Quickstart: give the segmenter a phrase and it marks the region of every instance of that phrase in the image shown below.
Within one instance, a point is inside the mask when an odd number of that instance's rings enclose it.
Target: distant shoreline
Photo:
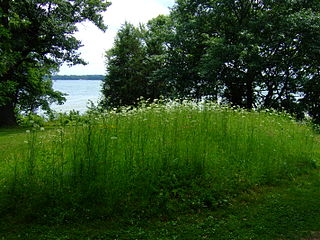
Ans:
[[[52,80],[104,80],[105,76],[103,75],[56,75],[51,77]]]

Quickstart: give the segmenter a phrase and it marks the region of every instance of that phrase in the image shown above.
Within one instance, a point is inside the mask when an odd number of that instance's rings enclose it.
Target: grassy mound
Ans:
[[[316,136],[308,127],[296,123],[287,115],[271,112],[251,112],[219,106],[209,103],[185,102],[180,103],[154,104],[131,110],[126,109],[78,117],[52,130],[46,130],[34,128],[24,134],[25,143],[16,148],[1,149],[2,163],[0,167],[0,214],[20,214],[22,219],[32,220],[36,219],[65,222],[77,218],[106,218],[114,216],[144,216],[165,215],[171,212],[205,208],[215,209],[229,201],[229,199],[241,192],[264,185],[275,185],[282,179],[289,179],[305,173],[316,166],[319,156],[319,148]]]

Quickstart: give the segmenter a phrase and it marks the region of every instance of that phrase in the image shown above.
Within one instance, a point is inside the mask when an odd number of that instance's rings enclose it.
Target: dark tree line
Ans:
[[[320,57],[320,2],[316,0],[199,0],[177,0],[169,16],[160,16],[152,20],[144,26],[136,27],[126,22],[119,31],[113,48],[107,52],[107,74],[104,84],[103,92],[105,96],[104,105],[108,107],[136,104],[136,99],[142,96],[151,100],[162,96],[170,98],[177,97],[199,99],[205,97],[221,101],[249,109],[254,107],[284,109],[299,116],[306,112],[313,117],[315,122],[320,123]]]
[[[55,75],[50,78],[53,80],[103,80],[104,78],[104,76],[102,75]]]

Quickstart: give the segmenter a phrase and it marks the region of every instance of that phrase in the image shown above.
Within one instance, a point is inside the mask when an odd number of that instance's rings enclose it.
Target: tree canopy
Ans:
[[[113,47],[106,53],[107,65],[107,75],[104,82],[103,91],[105,98],[103,104],[107,107],[117,107],[125,105],[134,105],[138,103],[137,99],[141,97],[151,100],[157,98],[167,90],[167,84],[165,84],[161,72],[165,65],[165,57],[166,49],[164,37],[165,33],[163,27],[166,26],[167,17],[160,16],[150,21],[146,26],[136,27],[129,23],[125,23],[118,32]]]
[[[316,122],[320,122],[320,88],[319,81],[320,57],[320,3],[316,0],[222,0],[177,0],[169,16],[158,16],[144,25],[135,26],[127,22],[120,28],[112,48],[106,52],[107,73],[102,90],[105,97],[102,105],[108,107],[136,104],[139,96],[151,100],[163,96],[169,98],[177,97],[199,99],[208,98],[246,108],[267,108],[284,109],[301,117],[307,112]],[[39,108],[49,111],[51,102],[63,103],[64,98],[63,94],[53,90],[50,75],[55,73],[63,62],[70,64],[86,64],[77,51],[82,45],[73,35],[77,30],[77,24],[86,21],[91,21],[102,30],[106,30],[101,13],[105,11],[110,4],[107,0],[0,0],[0,126],[16,124],[18,112],[32,112]]]
[[[159,28],[163,31],[155,31],[151,28],[146,27],[144,35],[160,40],[161,54],[155,55],[156,63],[153,68],[140,73],[140,79],[150,79],[150,72],[161,84],[157,86],[159,93],[166,97],[185,97],[199,99],[204,97],[246,108],[267,108],[284,109],[301,117],[306,111],[310,116],[320,119],[319,110],[320,91],[319,87],[320,49],[320,3],[316,0],[307,1],[303,0],[240,0],[177,0],[169,15]],[[116,82],[120,84],[117,89],[121,92],[122,86],[117,77],[109,78],[112,74],[108,71],[108,83]],[[134,72],[143,65],[146,61],[138,61],[136,65],[132,65],[130,69]],[[122,78],[122,83],[130,86],[131,78]],[[113,67],[113,62],[108,59],[108,70]],[[118,64],[118,72],[124,70],[124,65]],[[147,37],[141,42],[148,46]],[[149,41],[155,46],[159,46],[157,42]],[[105,92],[106,98],[111,97]],[[156,23],[157,19],[149,21]],[[143,54],[148,54],[146,49]]]
[[[105,0],[24,0],[17,1],[10,0],[0,0],[0,126],[16,124],[16,117],[18,112],[25,111],[33,111],[40,107],[48,111],[50,103],[55,102],[61,103],[64,99],[62,93],[53,90],[51,81],[48,77],[59,68],[64,61],[70,64],[86,64],[77,51],[81,46],[81,42],[76,39],[73,35],[77,30],[77,24],[86,21],[91,21],[99,28],[104,31],[106,28],[101,13],[105,11],[110,4]]]

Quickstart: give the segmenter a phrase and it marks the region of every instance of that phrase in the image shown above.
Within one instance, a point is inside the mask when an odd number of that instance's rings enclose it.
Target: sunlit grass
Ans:
[[[185,102],[156,103],[133,109],[120,109],[103,113],[91,113],[86,116],[75,118],[71,121],[61,121],[63,124],[50,131],[41,131],[37,128],[23,134],[25,138],[20,148],[14,150],[15,155],[3,155],[1,168],[1,190],[0,209],[2,213],[24,209],[23,214],[41,218],[54,215],[63,221],[78,215],[89,217],[109,217],[115,215],[143,215],[166,214],[172,211],[183,210],[190,208],[216,208],[224,204],[236,194],[261,185],[276,184],[282,179],[289,179],[305,173],[316,166],[319,158],[319,147],[314,133],[307,126],[296,123],[287,115],[267,111],[261,112],[252,112],[220,106],[210,103]]]

